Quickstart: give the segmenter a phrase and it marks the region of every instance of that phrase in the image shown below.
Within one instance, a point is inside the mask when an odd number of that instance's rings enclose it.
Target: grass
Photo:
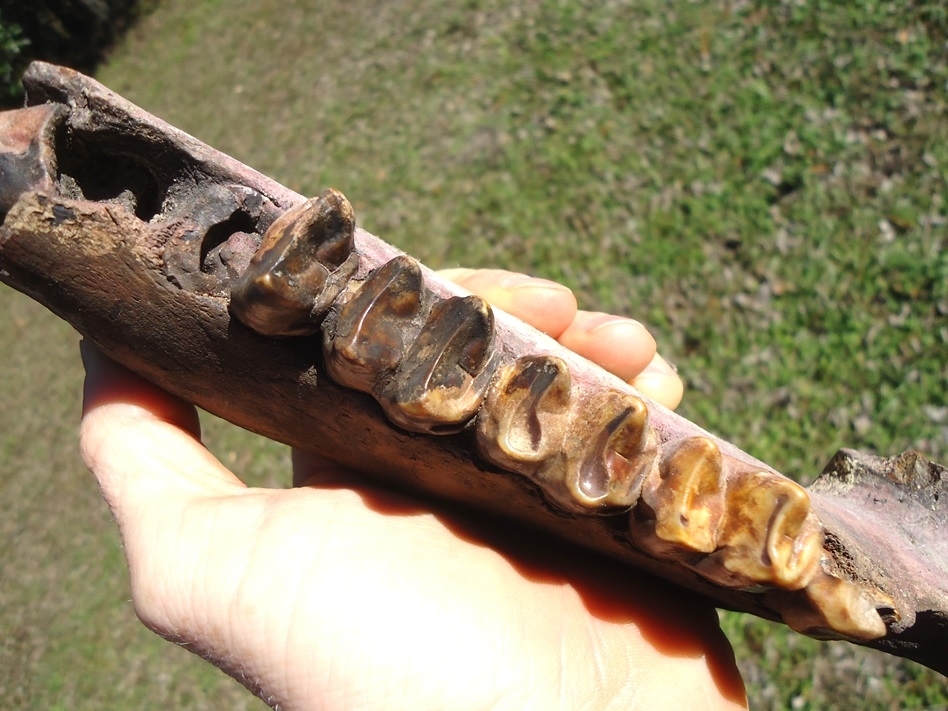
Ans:
[[[948,16],[939,2],[605,2],[468,0],[464,3],[274,2],[166,0],[135,26],[98,78],[140,105],[305,194],[332,184],[350,196],[363,226],[434,266],[501,265],[562,280],[576,290],[584,306],[633,315],[648,323],[688,383],[683,413],[805,483],[841,445],[889,454],[912,448],[948,461],[948,206]],[[2,460],[4,500],[0,628],[10,630],[0,648],[0,694],[48,708],[254,707],[233,682],[137,628],[127,601],[120,553],[106,514],[74,453],[79,380],[73,335],[20,297],[3,291],[0,327],[5,362]],[[817,643],[755,619],[727,613],[723,623],[735,646],[755,709],[948,709],[943,678],[918,666],[843,644]],[[257,481],[283,483],[286,453],[211,420],[208,440],[226,463]]]

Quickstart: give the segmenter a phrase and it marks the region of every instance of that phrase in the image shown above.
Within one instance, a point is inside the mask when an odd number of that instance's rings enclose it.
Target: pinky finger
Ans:
[[[644,395],[673,410],[679,405],[683,396],[684,384],[674,368],[660,355],[656,354],[643,371],[628,382]]]

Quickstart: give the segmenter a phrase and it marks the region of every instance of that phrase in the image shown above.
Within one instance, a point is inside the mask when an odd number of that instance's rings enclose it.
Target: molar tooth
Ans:
[[[593,509],[611,513],[616,510],[630,508],[638,498],[641,483],[655,459],[656,437],[649,426],[647,407],[642,399],[632,394],[606,391],[574,413],[566,446],[565,484],[569,508],[584,510]]]
[[[341,193],[330,189],[285,213],[270,226],[244,274],[236,282],[231,293],[231,307],[241,320],[259,333],[272,336],[304,335],[316,331],[319,321],[358,268],[359,257],[354,248],[355,219],[351,205]]]
[[[859,643],[881,638],[887,634],[887,627],[881,611],[895,620],[899,617],[893,600],[888,595],[867,586],[844,580],[820,570],[802,590],[790,592],[776,591],[768,594],[768,601],[781,615],[785,623],[796,631],[820,639],[843,639]]]
[[[373,393],[381,377],[394,371],[418,333],[424,304],[424,291],[421,271],[417,262],[406,256],[399,256],[389,261],[370,275],[355,294],[340,309],[336,319],[324,325],[323,345],[327,371],[338,384],[365,392]]]
[[[487,397],[477,419],[477,447],[480,454],[496,465],[528,476],[540,486],[547,497],[565,509],[588,513],[592,511],[610,512],[630,507],[637,498],[640,483],[653,462],[657,438],[649,426],[647,408],[643,400],[635,395],[613,391],[603,391],[596,394],[580,408],[573,408],[572,382],[568,367],[561,359],[546,355],[520,358],[504,366],[489,389]]]
[[[568,423],[567,408],[570,400],[571,378],[566,363],[558,357],[544,355],[522,357],[503,366],[488,389],[486,398],[476,421],[476,447],[481,456],[500,467],[523,474],[535,474],[547,459],[558,456]]]
[[[718,550],[699,564],[698,569],[704,576],[731,587],[772,586],[793,591],[806,586],[817,572],[822,554],[823,530],[811,512],[808,493],[796,483],[768,472],[736,473],[728,483],[726,513],[718,534]]]
[[[656,472],[646,480],[641,495],[641,501],[631,518],[631,534],[638,545],[659,556],[686,553],[712,553],[717,547],[717,531],[724,512],[724,459],[716,443],[709,438],[697,436],[664,445],[670,450],[662,459]]]
[[[442,433],[458,430],[474,416],[480,406],[494,369],[493,348],[494,323],[493,314],[487,302],[478,296],[452,297],[438,301],[432,308],[425,325],[396,368],[395,372],[378,393],[378,399],[387,415],[395,423],[412,431]]]

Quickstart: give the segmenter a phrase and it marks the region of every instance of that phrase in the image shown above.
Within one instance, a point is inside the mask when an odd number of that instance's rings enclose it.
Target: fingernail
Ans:
[[[550,280],[519,274],[513,274],[503,280],[501,284],[504,288],[512,290],[527,289],[540,289],[551,290],[561,292],[570,292],[571,290],[566,286]]]
[[[593,333],[603,329],[610,328],[617,326],[623,326],[633,328],[637,330],[644,327],[641,323],[633,319],[615,316],[603,313],[599,313],[587,318],[582,327],[585,332]]]
[[[656,354],[640,375],[650,375],[671,376],[677,374],[677,367],[669,363],[661,356]]]

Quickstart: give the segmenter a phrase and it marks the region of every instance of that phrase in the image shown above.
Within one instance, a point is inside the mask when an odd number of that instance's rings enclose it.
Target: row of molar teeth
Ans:
[[[441,298],[426,287],[419,264],[407,256],[396,257],[371,272],[361,283],[350,283],[360,259],[353,240],[354,215],[342,193],[329,191],[281,217],[271,226],[245,274],[232,292],[232,308],[247,325],[266,335],[301,335],[322,329],[325,366],[336,383],[373,395],[392,422],[411,431],[442,435],[472,426],[477,453],[490,463],[533,480],[553,503],[571,512],[615,515],[628,510],[630,541],[655,557],[675,560],[723,587],[760,591],[791,627],[814,636],[867,640],[885,635],[886,627],[877,610],[893,604],[887,597],[834,575],[827,571],[822,526],[811,511],[808,493],[796,483],[773,472],[759,470],[722,453],[715,440],[701,434],[660,443],[650,423],[647,402],[633,393],[605,386],[591,393],[577,394],[568,363],[549,353],[502,359],[494,343],[494,313],[479,296]]]

